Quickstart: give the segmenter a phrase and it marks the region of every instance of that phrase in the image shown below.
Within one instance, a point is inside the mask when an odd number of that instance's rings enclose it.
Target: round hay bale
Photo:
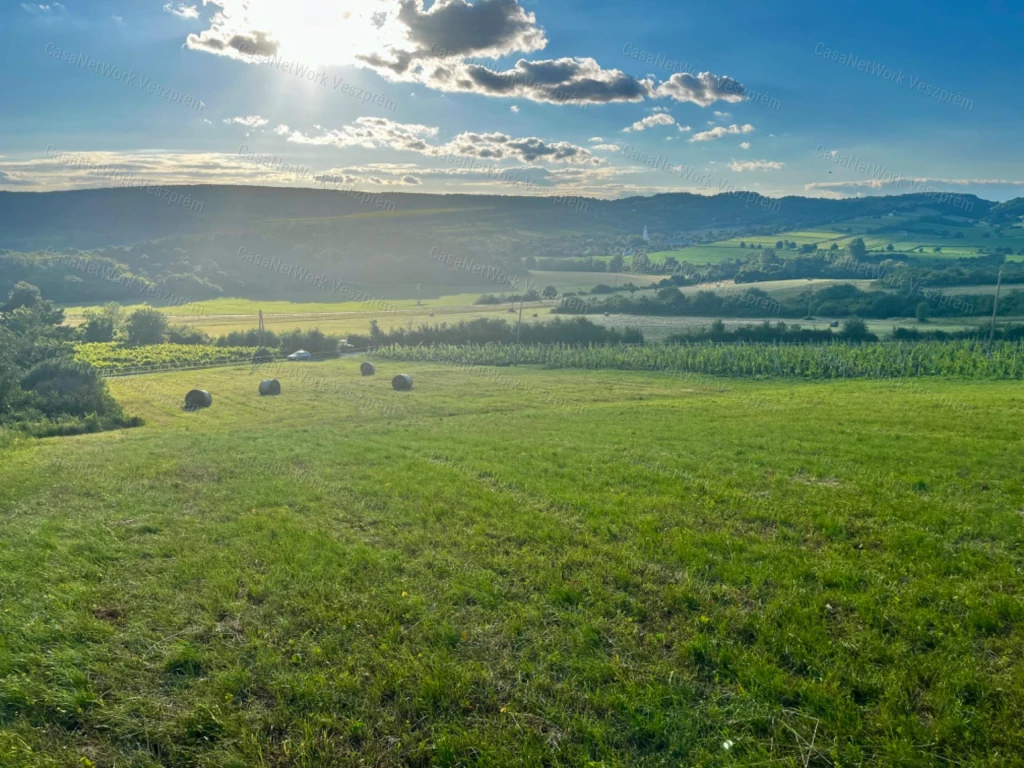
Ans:
[[[392,381],[393,390],[402,391],[410,391],[413,387],[413,382],[412,377],[406,374],[399,374],[394,377]]]
[[[274,379],[262,381],[259,386],[259,393],[261,396],[276,395],[281,395],[281,386],[278,380]]]
[[[209,391],[195,389],[188,392],[185,397],[185,410],[197,410],[203,408],[209,408],[212,404],[212,396]]]
[[[365,361],[361,363],[360,369],[362,376],[371,376],[375,374],[375,367],[371,362]]]

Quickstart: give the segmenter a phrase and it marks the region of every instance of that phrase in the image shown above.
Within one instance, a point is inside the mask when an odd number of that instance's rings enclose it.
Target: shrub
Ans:
[[[129,344],[135,346],[155,344],[159,344],[163,342],[169,324],[164,314],[153,308],[145,307],[135,311],[127,317],[126,326],[127,340]]]
[[[167,330],[166,339],[167,343],[194,345],[210,345],[212,342],[211,337],[202,330],[189,326],[169,326]]]

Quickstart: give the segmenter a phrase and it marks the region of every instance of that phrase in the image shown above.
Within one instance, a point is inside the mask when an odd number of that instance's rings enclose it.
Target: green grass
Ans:
[[[1021,589],[1024,547],[1020,382],[911,381],[761,382],[637,372],[472,368],[378,361],[378,377],[361,378],[354,359],[252,372],[242,368],[119,379],[110,388],[147,426],[122,432],[3,445],[0,461],[0,766],[23,766],[774,765],[1008,765],[1018,762],[1024,742],[1024,640]],[[212,409],[185,414],[179,401],[195,385],[214,392]],[[259,399],[256,383],[271,374],[282,380],[283,396]],[[392,392],[388,379],[401,369],[416,379],[412,393]]]

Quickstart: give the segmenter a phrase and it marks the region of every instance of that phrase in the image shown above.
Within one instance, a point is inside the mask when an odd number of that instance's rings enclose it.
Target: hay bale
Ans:
[[[278,380],[274,379],[262,381],[259,386],[259,393],[261,396],[276,395],[281,395],[281,386]]]
[[[371,362],[366,361],[361,363],[360,369],[362,376],[371,376],[375,374],[375,367]]]
[[[394,377],[392,381],[393,390],[402,391],[410,391],[413,387],[413,382],[412,377],[406,374],[399,374]]]
[[[212,396],[209,391],[195,389],[188,392],[185,397],[185,410],[197,410],[203,408],[209,408],[212,404]]]

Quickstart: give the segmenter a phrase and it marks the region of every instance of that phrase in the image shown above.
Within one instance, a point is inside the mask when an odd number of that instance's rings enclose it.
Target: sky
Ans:
[[[156,0],[0,1],[0,190],[41,191],[120,186],[217,183],[406,192],[622,197],[670,192],[718,193],[751,190],[769,196],[845,197],[943,191],[1000,200],[1024,196],[1024,62],[1018,42],[1024,37],[1024,0],[838,0],[825,4],[803,0],[630,0]]]

